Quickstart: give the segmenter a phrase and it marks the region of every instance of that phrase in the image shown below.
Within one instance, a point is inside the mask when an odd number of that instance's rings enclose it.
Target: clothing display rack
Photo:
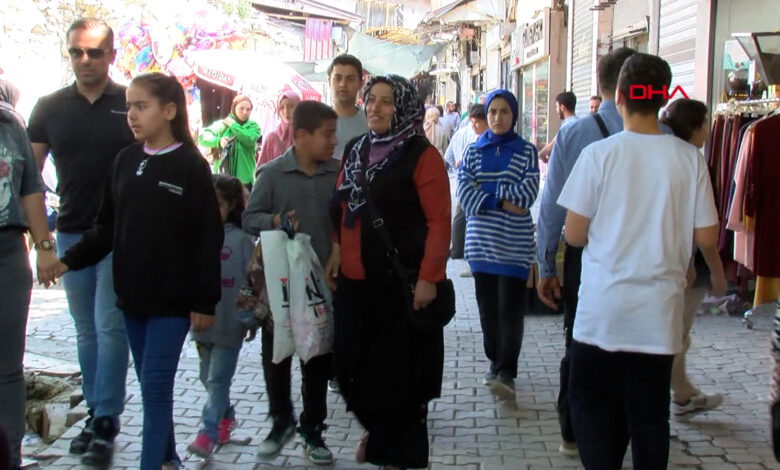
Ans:
[[[748,113],[766,114],[779,108],[780,106],[780,98],[767,98],[769,99],[764,99],[741,101],[732,101],[725,103],[720,103],[716,108],[716,114],[730,115]]]
[[[780,268],[773,255],[767,256],[767,234],[777,234],[777,213],[762,202],[762,189],[765,197],[770,181],[780,181],[780,163],[775,152],[766,152],[769,140],[775,145],[773,134],[780,131],[780,97],[754,100],[732,101],[718,105],[706,153],[720,221],[718,249],[726,267],[730,267],[744,292],[748,279],[756,278],[756,293],[752,307],[743,313],[743,324],[749,329],[753,327],[753,317],[758,306],[775,300],[780,289]],[[763,122],[760,132],[753,132],[758,122]],[[773,128],[768,131],[767,123]],[[766,175],[774,175],[767,180]]]

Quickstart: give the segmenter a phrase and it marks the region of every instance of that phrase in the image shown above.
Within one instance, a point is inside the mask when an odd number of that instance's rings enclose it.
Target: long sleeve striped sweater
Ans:
[[[511,141],[497,145],[489,143],[480,145],[480,141],[468,147],[458,174],[457,197],[467,218],[465,257],[473,272],[510,276],[527,279],[530,265],[535,261],[535,249],[532,218],[529,211],[523,215],[513,214],[497,208],[497,202],[502,199],[522,208],[530,208],[538,195],[539,173],[536,147],[518,137]]]

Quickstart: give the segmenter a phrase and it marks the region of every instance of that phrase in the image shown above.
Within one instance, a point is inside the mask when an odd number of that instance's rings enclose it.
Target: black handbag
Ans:
[[[454,286],[451,280],[446,278],[436,283],[436,296],[432,302],[424,308],[417,310],[413,308],[414,289],[417,281],[417,273],[408,271],[403,265],[398,252],[386,227],[383,219],[372,202],[366,182],[365,192],[366,204],[371,226],[384,246],[386,255],[391,262],[393,269],[402,281],[404,287],[403,292],[406,312],[412,324],[417,328],[423,330],[440,329],[447,325],[454,317],[456,308]]]

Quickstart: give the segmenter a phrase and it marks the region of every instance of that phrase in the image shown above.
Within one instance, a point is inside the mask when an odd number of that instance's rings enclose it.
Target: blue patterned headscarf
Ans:
[[[347,208],[344,218],[344,224],[348,227],[353,227],[365,203],[365,194],[363,188],[363,167],[364,161],[369,165],[365,172],[368,184],[379,173],[405,156],[399,151],[409,139],[417,135],[424,135],[423,123],[425,114],[424,105],[413,85],[405,78],[393,74],[374,77],[367,82],[363,91],[363,104],[367,103],[371,88],[378,83],[385,83],[393,89],[394,112],[388,131],[382,134],[377,134],[371,130],[356,141],[346,158],[344,165],[342,182],[337,189],[336,198],[347,202]]]
[[[486,116],[489,120],[488,108],[492,100],[498,97],[503,98],[508,104],[512,113],[512,123],[509,131],[499,135],[495,134],[489,129],[482,134],[474,144],[478,148],[482,148],[491,145],[495,145],[506,144],[519,139],[524,143],[514,130],[518,119],[518,103],[513,93],[505,89],[498,89],[489,93],[486,97],[484,107]]]

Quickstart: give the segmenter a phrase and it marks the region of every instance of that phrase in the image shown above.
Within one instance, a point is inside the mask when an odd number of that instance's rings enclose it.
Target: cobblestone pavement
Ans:
[[[578,461],[558,455],[559,436],[555,404],[563,339],[560,316],[544,315],[527,317],[515,403],[497,402],[478,381],[486,366],[472,280],[457,277],[463,262],[451,262],[449,269],[458,293],[458,316],[446,329],[446,356],[443,396],[432,404],[430,415],[431,469],[581,469]],[[743,328],[737,317],[699,317],[694,325],[692,349],[689,354],[689,371],[693,381],[706,391],[718,391],[726,395],[723,406],[686,424],[673,423],[670,469],[751,470],[780,468],[772,455],[768,422],[769,345],[770,317],[764,313],[757,318],[753,331]],[[271,429],[266,417],[267,405],[259,354],[259,341],[244,346],[232,390],[239,422],[235,437],[251,436],[252,444],[244,447],[229,445],[221,449],[208,469],[310,468],[302,456],[300,443],[295,439],[274,461],[261,462],[255,454],[255,446]],[[75,337],[62,290],[35,289],[28,328],[28,349],[33,356],[56,357],[75,362]],[[194,345],[187,343],[181,359],[175,394],[175,420],[179,451],[184,457],[184,448],[196,434],[205,394],[197,377],[198,361]],[[344,411],[343,400],[330,393],[327,441],[336,458],[335,469],[365,469],[374,467],[354,463],[353,449],[362,432],[356,419]],[[142,414],[138,384],[133,371],[129,373],[128,399],[113,468],[122,469],[138,468]],[[77,458],[67,455],[67,443],[79,430],[73,426],[47,453],[65,455],[46,464],[49,470],[80,469]],[[202,463],[186,462],[187,468],[202,468]],[[293,390],[299,389],[299,375],[296,369]],[[300,404],[300,393],[294,393],[294,401]]]

